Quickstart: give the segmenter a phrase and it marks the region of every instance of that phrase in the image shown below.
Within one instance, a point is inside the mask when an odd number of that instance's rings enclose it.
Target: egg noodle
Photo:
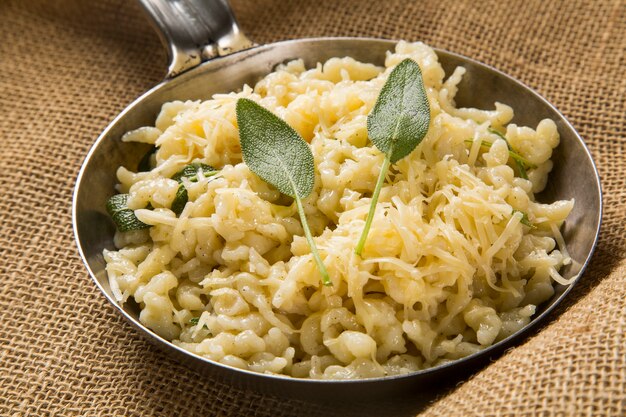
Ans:
[[[535,202],[534,194],[544,189],[552,164],[549,158],[560,140],[554,121],[542,120],[535,129],[511,124],[513,108],[496,102],[494,111],[455,107],[454,97],[465,70],[459,66],[447,79],[434,51],[422,43],[401,42],[387,55],[384,68],[346,58],[334,58],[307,70],[300,59],[281,66],[252,87],[244,86],[241,92],[215,95],[208,100],[165,103],[154,125],[126,133],[123,140],[157,145],[151,171],[135,173],[123,167],[118,168],[119,192],[129,194],[128,205],[149,229],[115,234],[116,251],[104,251],[110,286],[120,304],[132,297],[141,307],[140,321],[155,332],[190,352],[233,367],[303,378],[346,379],[376,377],[413,372],[470,355],[514,333],[528,324],[538,305],[553,296],[555,283],[569,284],[557,271],[571,261],[559,230],[574,205],[573,201]],[[242,161],[235,111],[237,98],[251,98],[286,121],[309,143],[315,160],[315,188],[303,204],[315,242],[334,285],[324,286],[301,227],[295,203],[252,173]],[[354,254],[368,212],[371,194],[385,156],[368,141],[366,120],[391,69],[407,57],[420,64],[431,109],[431,122],[427,135],[414,152],[390,167],[362,257]],[[202,162],[220,170],[215,176],[198,175],[197,182],[183,180],[189,199],[179,217],[170,208],[180,183],[170,178],[192,162]],[[525,180],[518,175],[506,142],[494,130],[503,133],[512,149],[534,166]]]

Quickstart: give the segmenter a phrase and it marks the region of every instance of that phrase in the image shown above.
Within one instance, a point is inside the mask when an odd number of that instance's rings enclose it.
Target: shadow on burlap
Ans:
[[[71,194],[81,161],[100,131],[133,99],[161,79],[166,65],[164,50],[134,2],[122,0],[97,2],[17,0],[0,2],[0,260],[0,415],[137,415],[145,416],[204,415],[416,415],[440,416],[529,415],[623,415],[626,411],[626,172],[625,97],[626,4],[622,1],[421,1],[236,1],[233,6],[246,33],[258,43],[309,36],[374,36],[422,41],[490,63],[538,90],[565,114],[586,140],[601,172],[605,206],[604,224],[598,250],[584,278],[547,326],[469,380],[451,388],[415,393],[412,400],[401,404],[345,405],[341,408],[275,399],[217,384],[178,364],[142,339],[106,302],[88,276],[77,255],[73,241],[70,213]]]

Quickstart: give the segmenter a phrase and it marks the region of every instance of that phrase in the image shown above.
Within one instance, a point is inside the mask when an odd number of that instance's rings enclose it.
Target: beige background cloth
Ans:
[[[127,104],[162,78],[166,65],[165,52],[134,0],[73,1],[1,0],[0,13],[0,415],[138,416],[245,415],[267,416],[357,414],[364,410],[342,409],[268,397],[219,384],[182,366],[148,343],[115,312],[90,279],[77,254],[73,240],[70,211],[73,186],[82,160],[96,137]],[[232,5],[246,34],[259,43],[310,36],[372,36],[422,41],[492,64],[538,90],[565,114],[585,139],[597,163],[603,181],[605,208],[603,229],[595,257],[579,285],[545,328],[460,385],[433,393],[414,393],[414,401],[400,411],[386,405],[366,409],[372,414],[443,416],[535,415],[556,416],[618,416],[626,414],[626,177],[625,93],[626,3],[620,0],[582,1],[323,1],[237,0]]]

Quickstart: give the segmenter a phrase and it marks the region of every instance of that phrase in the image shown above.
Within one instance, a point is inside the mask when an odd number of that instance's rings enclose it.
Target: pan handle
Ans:
[[[170,59],[167,78],[172,78],[183,72],[192,68],[207,60],[251,47],[255,45],[240,30],[234,15],[227,0],[139,0],[144,9],[150,17],[163,43],[167,46]]]

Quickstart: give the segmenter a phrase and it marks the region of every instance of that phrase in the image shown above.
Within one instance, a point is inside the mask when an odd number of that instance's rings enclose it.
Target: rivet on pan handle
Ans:
[[[225,55],[255,46],[240,30],[231,8],[226,0],[138,0],[149,15],[162,41],[168,48],[170,60],[167,77],[172,78],[185,71],[197,66],[202,62],[216,57]]]

